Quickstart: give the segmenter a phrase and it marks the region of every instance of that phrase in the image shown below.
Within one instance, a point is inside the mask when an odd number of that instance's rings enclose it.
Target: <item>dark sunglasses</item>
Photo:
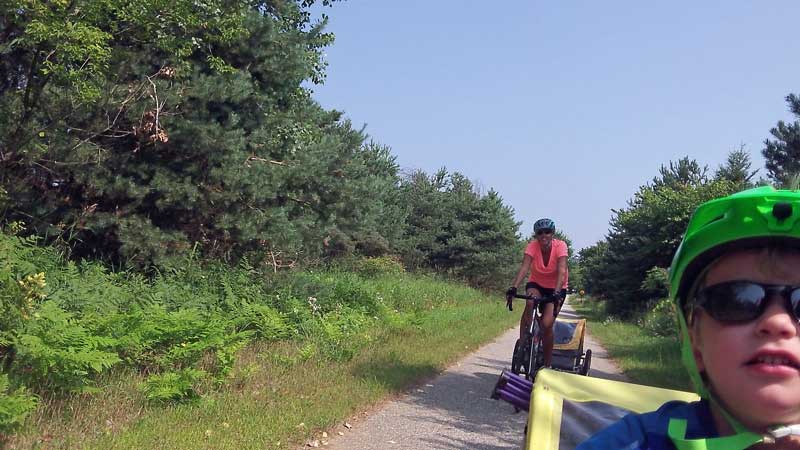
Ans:
[[[711,317],[720,322],[727,323],[742,323],[751,321],[761,316],[767,308],[769,297],[774,294],[778,294],[783,298],[785,306],[796,320],[800,320],[800,286],[764,284],[750,281],[729,281],[705,287],[697,292],[695,304],[703,308]]]
[[[542,234],[551,234],[553,233],[553,229],[541,229],[535,232],[537,233],[534,233],[538,236]]]

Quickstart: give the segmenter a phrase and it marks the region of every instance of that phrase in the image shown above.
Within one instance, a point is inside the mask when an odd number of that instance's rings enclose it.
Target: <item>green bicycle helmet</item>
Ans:
[[[800,190],[777,190],[769,185],[744,191],[704,203],[697,208],[690,220],[682,241],[673,259],[670,270],[670,297],[677,309],[682,341],[682,358],[698,395],[720,405],[714,399],[699,372],[692,353],[686,318],[686,303],[698,276],[707,265],[728,250],[763,247],[769,245],[800,247]],[[798,425],[778,427],[765,436],[750,432],[722,408],[723,413],[737,432],[734,436],[702,440],[702,447],[696,447],[700,440],[686,440],[682,438],[681,423],[670,423],[670,435],[678,448],[723,448],[727,449],[746,448],[755,443],[769,441],[786,434],[789,429],[793,435],[798,429]]]

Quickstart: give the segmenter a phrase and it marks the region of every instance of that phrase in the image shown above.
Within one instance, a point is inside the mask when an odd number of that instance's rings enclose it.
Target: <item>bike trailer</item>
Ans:
[[[641,413],[655,410],[667,401],[676,400],[689,402],[699,400],[698,396],[693,393],[583,376],[555,370],[543,369],[538,372],[532,387],[525,450],[571,450],[591,436],[631,412]]]
[[[587,356],[583,350],[586,327],[586,319],[557,319],[554,323],[553,331],[554,341],[552,359],[552,367],[556,369],[585,375],[588,374],[590,363],[591,353]]]

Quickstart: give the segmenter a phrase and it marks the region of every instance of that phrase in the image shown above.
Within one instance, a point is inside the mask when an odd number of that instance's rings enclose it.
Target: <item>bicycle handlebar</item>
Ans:
[[[516,298],[528,300],[534,300],[534,307],[538,306],[535,303],[543,299],[548,298],[555,298],[556,296],[555,294],[551,295],[534,296],[530,295],[516,294],[512,297],[507,297],[507,306],[509,311],[513,311],[512,302],[513,298]]]

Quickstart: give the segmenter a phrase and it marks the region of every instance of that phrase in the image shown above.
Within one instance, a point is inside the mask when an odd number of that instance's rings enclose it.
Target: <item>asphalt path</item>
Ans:
[[[509,368],[512,350],[519,333],[517,327],[509,330],[495,340],[462,359],[430,382],[412,389],[404,395],[356,418],[349,420],[328,433],[329,437],[311,441],[306,445],[335,450],[428,450],[432,449],[441,450],[520,450],[524,444],[524,429],[527,419],[526,412],[516,413],[511,405],[501,400],[493,400],[489,397],[501,371]],[[592,349],[590,376],[609,379],[625,380],[617,367],[607,356],[607,352],[587,333],[584,343],[585,348]],[[567,302],[559,317],[576,318],[575,314]]]

